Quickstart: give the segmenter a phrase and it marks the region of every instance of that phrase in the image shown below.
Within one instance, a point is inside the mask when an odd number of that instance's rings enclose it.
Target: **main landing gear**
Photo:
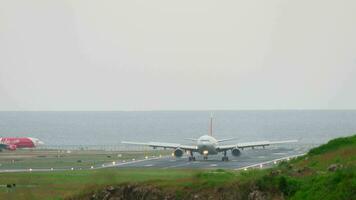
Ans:
[[[204,156],[203,158],[204,160],[208,160],[208,156]]]
[[[227,154],[225,150],[224,152],[224,156],[222,157],[222,161],[228,161],[228,158],[226,154]]]
[[[190,156],[189,159],[189,161],[195,161],[196,160],[194,156]]]
[[[196,160],[194,156],[193,157],[193,153],[194,152],[190,151],[189,161],[195,161]]]

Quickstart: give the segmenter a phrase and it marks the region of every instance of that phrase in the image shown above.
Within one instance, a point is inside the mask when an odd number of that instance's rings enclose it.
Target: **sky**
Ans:
[[[132,0],[128,1],[116,0],[97,1],[83,0],[63,0],[59,1],[37,0],[0,0],[0,111],[23,111],[129,110],[216,110],[275,109],[356,109],[356,0],[227,0],[223,1],[215,0]]]

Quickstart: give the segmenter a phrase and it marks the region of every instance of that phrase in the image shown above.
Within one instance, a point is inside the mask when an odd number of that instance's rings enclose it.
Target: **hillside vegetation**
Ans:
[[[291,162],[282,162],[276,167],[270,169],[260,170],[253,170],[237,172],[224,170],[204,171],[197,172],[191,177],[180,178],[175,180],[152,180],[141,183],[129,182],[117,185],[110,185],[103,188],[99,188],[94,191],[83,191],[82,194],[75,196],[69,199],[225,199],[247,199],[254,200],[273,199],[280,200],[284,199],[301,200],[309,199],[314,200],[347,200],[356,199],[356,134],[355,136],[334,139],[325,144],[310,150],[306,155],[290,161]]]

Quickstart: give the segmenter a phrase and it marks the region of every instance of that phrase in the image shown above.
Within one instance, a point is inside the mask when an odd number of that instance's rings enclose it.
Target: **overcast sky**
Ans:
[[[128,1],[114,0],[110,1],[68,0],[53,1],[43,0],[0,0],[0,110],[191,110],[214,109],[356,109],[356,1],[352,0],[231,0],[154,0]]]

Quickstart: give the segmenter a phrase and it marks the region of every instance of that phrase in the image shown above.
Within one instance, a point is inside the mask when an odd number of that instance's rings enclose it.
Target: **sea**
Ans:
[[[45,147],[118,148],[125,148],[121,141],[131,141],[146,142],[150,141],[180,143],[190,143],[183,138],[195,138],[208,133],[209,122],[211,113],[213,113],[213,135],[218,139],[235,138],[235,143],[267,140],[271,141],[280,140],[298,139],[298,145],[312,147],[326,142],[331,139],[356,134],[356,110],[244,110],[242,111],[107,111],[99,112],[95,111],[65,112],[34,112],[30,111],[18,112],[0,112],[0,137],[35,137],[45,142]]]

